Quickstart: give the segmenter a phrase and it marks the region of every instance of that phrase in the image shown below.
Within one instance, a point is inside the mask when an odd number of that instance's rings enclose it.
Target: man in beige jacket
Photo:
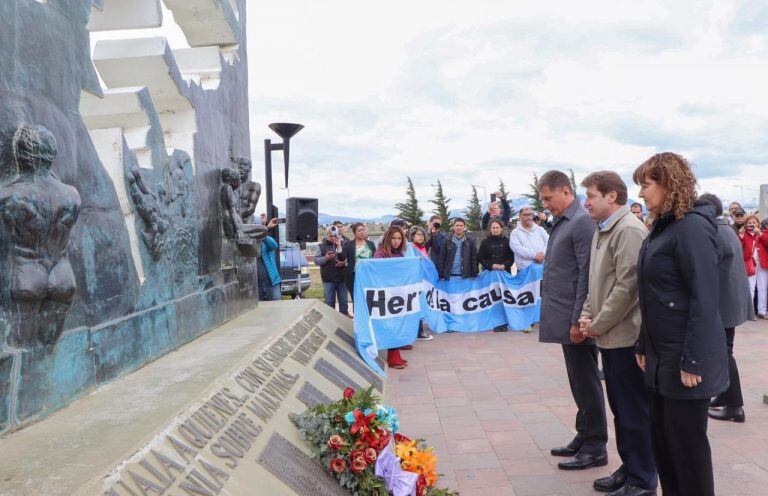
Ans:
[[[649,496],[656,495],[657,475],[651,444],[651,428],[649,406],[642,372],[636,362],[634,345],[639,336],[641,319],[637,293],[637,264],[640,248],[648,231],[643,223],[627,207],[627,187],[618,174],[609,170],[590,174],[582,183],[587,193],[586,207],[591,218],[599,222],[591,247],[588,293],[580,321],[580,328],[585,337],[595,337],[602,358],[607,396],[614,418],[617,448],[623,464],[613,475],[594,481],[593,488],[613,495]]]

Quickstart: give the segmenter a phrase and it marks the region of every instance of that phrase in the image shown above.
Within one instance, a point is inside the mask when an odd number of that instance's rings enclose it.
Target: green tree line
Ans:
[[[404,201],[396,203],[394,207],[398,217],[406,221],[411,225],[425,226],[425,212],[419,205],[412,179],[407,177],[406,197]],[[441,229],[445,231],[449,230],[451,218],[450,213],[450,203],[451,199],[446,196],[439,179],[434,186],[435,190],[434,198],[428,201],[434,207],[430,210],[430,214],[439,215],[443,220]],[[483,213],[482,202],[478,195],[477,187],[472,185],[468,206],[465,215],[468,229],[475,231],[480,230]],[[539,193],[539,179],[537,174],[533,172],[533,180],[529,185],[530,192],[523,195],[530,200],[530,206],[536,211],[544,210]],[[497,191],[507,198],[508,191],[503,181],[500,177]],[[571,182],[574,192],[578,191],[574,171],[569,169]],[[513,207],[511,213],[511,218],[515,217],[516,213]]]

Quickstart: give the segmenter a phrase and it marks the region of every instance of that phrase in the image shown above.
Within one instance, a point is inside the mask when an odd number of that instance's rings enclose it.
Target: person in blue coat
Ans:
[[[257,272],[259,299],[261,301],[281,300],[281,279],[276,260],[276,253],[279,248],[277,242],[270,236],[266,236],[261,242],[261,252],[257,259]],[[277,227],[278,219],[272,219],[267,226],[270,229]]]

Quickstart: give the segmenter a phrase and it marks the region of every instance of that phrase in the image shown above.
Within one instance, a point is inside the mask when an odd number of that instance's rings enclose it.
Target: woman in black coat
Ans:
[[[634,181],[641,186],[640,195],[656,219],[641,249],[638,265],[638,291],[642,316],[641,332],[637,347],[637,361],[645,373],[646,383],[650,389],[653,447],[663,494],[679,496],[715,496],[710,448],[707,436],[709,399],[727,390],[729,382],[725,336],[719,311],[717,231],[713,206],[706,202],[695,203],[695,178],[686,160],[677,154],[663,153],[651,157],[634,172]]]
[[[489,223],[489,231],[488,235],[481,243],[478,253],[478,260],[484,270],[504,270],[509,272],[514,261],[514,254],[511,249],[508,237],[504,235],[502,222],[493,218]]]
[[[501,270],[509,272],[514,261],[514,254],[511,249],[508,237],[503,234],[503,225],[501,221],[493,218],[489,223],[489,231],[488,235],[482,242],[478,251],[478,261],[484,270]],[[509,328],[505,324],[494,327],[494,332],[507,332]]]
[[[351,229],[354,237],[344,244],[342,252],[345,256],[347,263],[344,272],[346,286],[350,295],[350,299],[354,302],[354,290],[355,268],[356,262],[361,259],[372,259],[376,249],[375,244],[367,239],[367,232],[364,224],[358,222],[351,224]]]

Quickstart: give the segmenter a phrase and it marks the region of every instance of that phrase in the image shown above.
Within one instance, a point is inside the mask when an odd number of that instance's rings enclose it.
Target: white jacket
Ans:
[[[526,230],[520,223],[510,234],[510,247],[514,253],[516,265],[519,271],[524,269],[534,262],[535,255],[540,252],[545,254],[549,236],[545,229],[533,223],[531,231]]]

